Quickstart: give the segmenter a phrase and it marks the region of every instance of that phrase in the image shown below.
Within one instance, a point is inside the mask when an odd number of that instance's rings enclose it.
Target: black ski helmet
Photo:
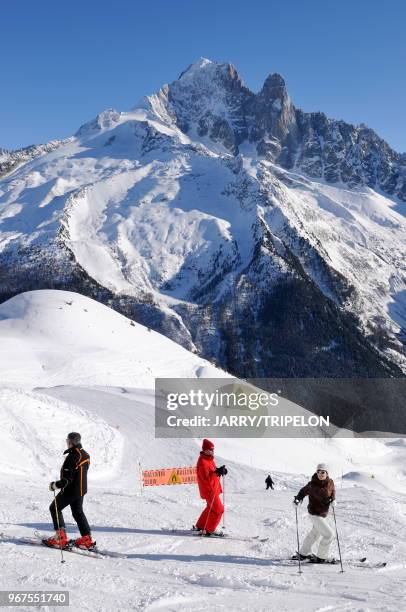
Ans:
[[[81,436],[79,433],[75,432],[72,432],[68,434],[67,439],[75,445],[82,443],[81,442]]]

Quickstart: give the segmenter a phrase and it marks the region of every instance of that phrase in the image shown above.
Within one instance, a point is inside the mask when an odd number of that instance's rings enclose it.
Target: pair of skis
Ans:
[[[116,558],[126,558],[126,555],[110,551],[98,549],[96,545],[89,549],[81,548],[74,546],[74,541],[70,540],[66,546],[62,547],[62,551],[65,552],[77,554],[91,558],[100,559],[107,557]],[[48,536],[35,531],[33,537],[10,537],[2,533],[0,535],[0,542],[9,543],[20,545],[39,546],[55,550],[60,551],[61,547],[50,546],[44,543]]]
[[[373,569],[379,569],[387,566],[387,562],[368,562],[367,557],[363,557],[358,559],[347,560],[344,562],[352,567],[361,567]],[[336,565],[340,563],[337,559],[334,558],[325,560],[325,562],[321,563],[317,561],[317,557],[313,556],[301,560],[301,564],[316,565]],[[291,559],[288,560],[289,564],[295,565],[298,563],[298,559],[295,554]],[[277,561],[284,561],[282,560],[274,560]]]
[[[245,542],[265,542],[269,540],[269,537],[261,538],[259,535],[255,536],[246,537],[242,536],[232,536],[227,533],[223,532],[212,532],[209,537],[200,531],[195,529],[186,530],[173,528],[174,529],[168,529],[162,528],[163,534],[167,533],[169,535],[175,535],[187,537],[192,537],[204,539],[221,539],[230,541]]]

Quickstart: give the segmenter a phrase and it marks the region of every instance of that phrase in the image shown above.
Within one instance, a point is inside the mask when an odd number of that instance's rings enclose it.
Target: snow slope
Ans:
[[[43,290],[21,294],[0,305],[0,367],[2,385],[52,386],[61,384],[118,386],[123,385],[146,387],[153,386],[153,377],[212,377],[225,376],[225,373],[165,337],[130,320],[111,309],[82,295],[63,291]]]
[[[2,428],[0,439],[2,451],[0,457],[0,474],[8,474],[30,478],[47,478],[54,463],[55,458],[64,444],[64,437],[68,431],[80,431],[90,442],[95,451],[92,458],[92,478],[105,479],[117,473],[121,465],[124,440],[117,427],[107,425],[105,420],[91,414],[83,408],[74,406],[67,407],[65,403],[49,399],[44,395],[31,391],[0,387],[1,419]]]
[[[406,609],[406,474],[405,467],[406,447],[402,440],[216,440],[218,460],[229,466],[226,487],[226,529],[229,534],[269,538],[265,541],[201,540],[163,530],[177,527],[188,528],[203,508],[194,485],[140,489],[138,467],[151,468],[193,465],[199,450],[198,440],[154,439],[153,375],[172,376],[175,369],[187,376],[223,374],[166,338],[137,326],[133,327],[128,319],[84,297],[56,290],[19,295],[0,307],[0,423],[0,484],[3,502],[0,506],[0,588],[69,589],[72,607],[97,612],[118,610],[252,610],[256,611],[381,610],[391,611]],[[47,508],[52,498],[46,484],[58,474],[67,430],[80,429],[92,459],[85,507],[99,546],[122,554],[114,559],[88,559],[66,554],[66,563],[61,566],[57,551],[20,545],[16,538],[32,534],[34,528],[48,534],[51,530]],[[305,568],[302,576],[291,566],[278,562],[296,549],[292,496],[311,474],[317,461],[328,460],[337,486],[337,516],[346,571],[340,575],[337,566]],[[371,561],[388,560],[387,568],[379,570],[355,567],[350,561],[366,554]],[[271,493],[264,491],[264,477],[271,470],[277,489]],[[299,512],[301,538],[309,527],[304,506]],[[69,513],[65,511],[70,535],[77,534]],[[134,366],[122,369],[126,359],[133,359]]]

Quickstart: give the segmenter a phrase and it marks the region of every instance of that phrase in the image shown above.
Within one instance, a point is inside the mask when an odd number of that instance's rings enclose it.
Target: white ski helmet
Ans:
[[[328,465],[325,463],[319,463],[317,466],[317,471],[319,470],[323,470],[327,472],[328,474],[329,470]]]

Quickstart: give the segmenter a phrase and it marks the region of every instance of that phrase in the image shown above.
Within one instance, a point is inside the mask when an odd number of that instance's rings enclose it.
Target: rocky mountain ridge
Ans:
[[[33,152],[0,158],[9,165],[0,182],[0,300],[30,289],[55,288],[72,290],[88,295],[159,331],[239,376],[399,376],[405,367],[406,306],[405,219],[401,212],[405,194],[405,159],[368,128],[328,119],[321,113],[305,113],[293,106],[281,75],[271,74],[258,94],[249,91],[233,66],[201,59],[182,73],[179,79],[142,100],[133,110],[124,113],[109,109],[81,127],[73,138],[41,146]]]

